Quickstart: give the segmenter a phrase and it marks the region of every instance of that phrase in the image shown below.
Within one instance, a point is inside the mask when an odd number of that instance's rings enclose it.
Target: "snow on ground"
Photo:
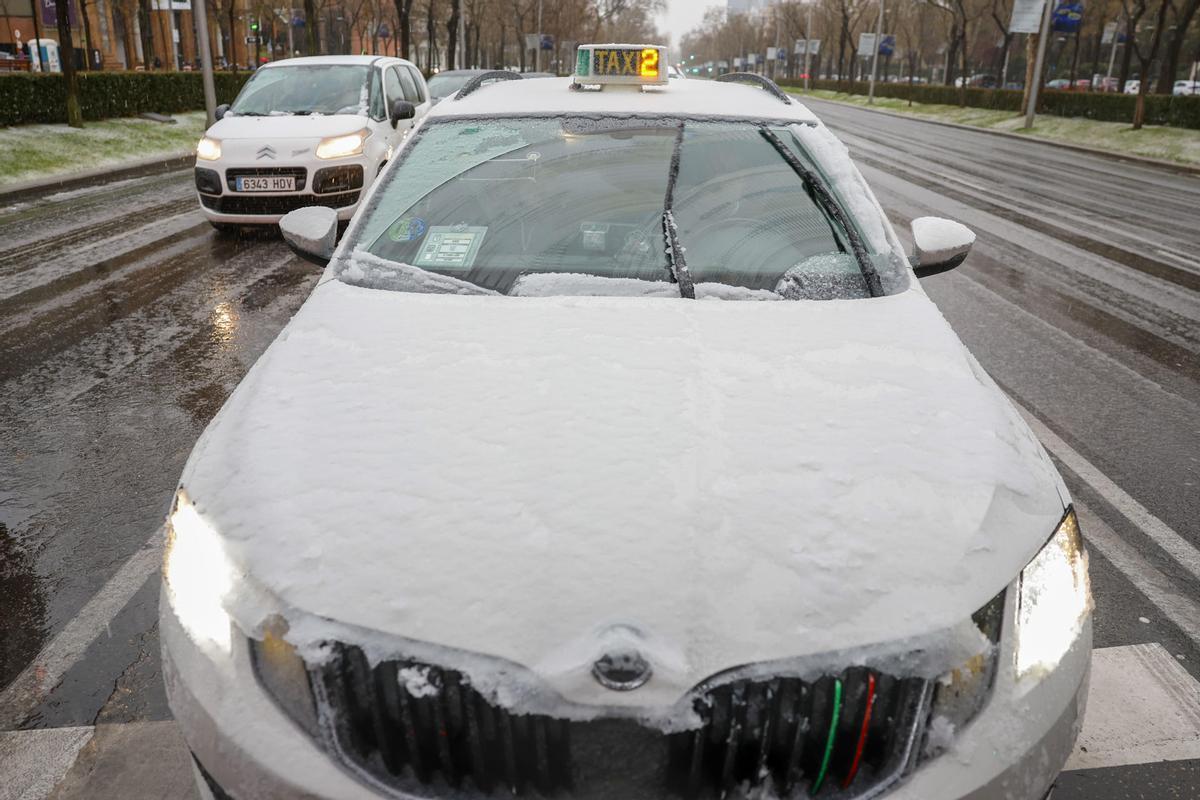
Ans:
[[[6,184],[85,171],[103,167],[132,163],[159,156],[182,155],[194,149],[205,128],[205,113],[200,111],[174,115],[175,125],[136,118],[125,118],[85,122],[84,129],[74,129],[64,124],[42,124],[0,127],[0,189]]]

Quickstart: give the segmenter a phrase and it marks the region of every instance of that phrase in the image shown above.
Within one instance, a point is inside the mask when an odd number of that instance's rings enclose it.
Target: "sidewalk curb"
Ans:
[[[128,178],[162,173],[191,166],[195,158],[194,151],[188,150],[102,167],[80,172],[69,173],[0,186],[0,203],[9,203],[41,197],[45,195]]]
[[[1128,162],[1200,176],[1200,165],[1196,165],[1143,156],[1122,153],[1040,137],[934,119],[916,114],[905,114],[842,101],[819,97],[808,97],[801,93],[788,92],[805,100],[809,99],[857,108],[874,113],[903,119],[920,121],[943,126],[982,133],[1022,141],[1030,141],[1118,161]]]

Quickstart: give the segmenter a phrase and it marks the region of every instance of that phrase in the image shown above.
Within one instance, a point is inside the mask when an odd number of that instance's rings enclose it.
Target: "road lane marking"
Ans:
[[[140,550],[133,554],[77,614],[41,651],[0,695],[0,731],[16,729],[45,696],[58,685],[64,675],[84,654],[88,648],[110,624],[150,575],[160,568],[162,557],[162,536],[157,530]]]
[[[1200,581],[1200,551],[1148,510],[1052,431],[1028,410],[1014,400],[1014,404],[1046,448],[1053,455],[1166,552],[1195,578]]]
[[[90,726],[7,732],[0,732],[0,800],[41,800],[49,795],[55,786],[68,772],[80,751],[92,737],[94,729]]]
[[[1200,684],[1158,643],[1097,649],[1093,651],[1087,709],[1081,734],[1064,770],[1086,769],[1193,759],[1200,759]]]
[[[1188,596],[1177,591],[1171,580],[1147,561],[1145,557],[1132,545],[1115,532],[1087,506],[1076,502],[1075,507],[1086,543],[1122,572],[1159,612],[1195,643],[1200,647],[1200,604]]]

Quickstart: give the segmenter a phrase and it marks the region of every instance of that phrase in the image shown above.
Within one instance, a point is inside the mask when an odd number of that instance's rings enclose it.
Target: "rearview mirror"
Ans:
[[[390,112],[390,120],[394,129],[400,120],[415,118],[415,107],[413,103],[403,100],[397,100],[393,102]]]
[[[229,104],[223,104],[217,106],[214,111],[214,120],[221,120],[229,109]]]
[[[335,249],[338,223],[337,212],[333,209],[321,206],[311,206],[295,210],[283,216],[279,223],[280,230],[285,241],[293,252],[306,260],[321,266],[327,265]]]
[[[909,259],[917,277],[921,278],[941,273],[956,267],[965,260],[976,238],[974,232],[960,223],[947,219],[932,217],[920,217],[912,221],[911,230],[914,242],[914,253]]]

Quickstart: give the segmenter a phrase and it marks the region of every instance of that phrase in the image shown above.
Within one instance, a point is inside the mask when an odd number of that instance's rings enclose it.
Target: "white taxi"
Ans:
[[[384,173],[335,249],[336,214],[320,207],[290,213],[280,225],[293,249],[328,266],[313,293],[204,432],[183,473],[168,524],[160,629],[168,698],[189,745],[205,797],[436,798],[887,798],[909,800],[1043,798],[1071,750],[1082,716],[1090,663],[1091,607],[1086,555],[1065,485],[1029,428],[960,342],[918,282],[962,262],[975,236],[957,223],[924,217],[913,222],[914,253],[907,254],[843,146],[805,107],[759,76],[669,82],[658,46],[582,46],[573,79],[469,84],[431,111]]]
[[[335,209],[340,220],[350,220],[363,194],[401,144],[410,127],[432,107],[425,80],[417,68],[404,59],[370,56],[325,56],[280,60],[264,65],[253,74],[231,106],[218,106],[217,119],[196,147],[195,185],[203,214],[219,230],[250,224],[276,224],[283,215],[298,208],[316,205]]]

